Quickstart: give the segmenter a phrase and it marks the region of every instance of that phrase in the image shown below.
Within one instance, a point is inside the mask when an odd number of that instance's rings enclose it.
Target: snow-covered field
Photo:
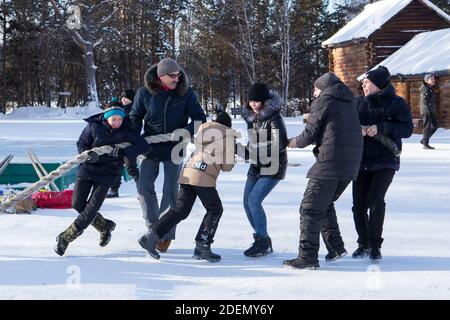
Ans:
[[[225,210],[212,248],[222,256],[222,261],[216,264],[191,260],[195,235],[204,213],[201,203],[196,203],[190,217],[179,225],[176,239],[159,262],[147,257],[135,241],[145,230],[134,182],[123,184],[118,199],[107,199],[100,212],[117,223],[111,242],[105,249],[98,246],[98,232],[90,228],[70,246],[63,258],[53,252],[54,237],[69,225],[76,216],[75,210],[39,210],[31,215],[0,215],[0,299],[305,299],[450,299],[450,131],[440,129],[430,143],[437,148],[431,151],[423,150],[419,144],[420,136],[416,135],[405,141],[401,168],[388,192],[382,263],[374,265],[368,260],[354,260],[350,257],[331,263],[324,262],[325,247],[321,245],[320,256],[321,268],[315,271],[302,271],[282,268],[282,260],[296,256],[299,236],[299,206],[306,183],[306,173],[314,160],[310,148],[289,151],[289,162],[301,162],[301,167],[289,167],[286,180],[282,181],[264,203],[268,217],[269,233],[272,238],[275,253],[269,256],[251,259],[243,256],[243,252],[252,242],[252,232],[242,206],[242,196],[248,165],[238,163],[232,173],[221,173],[218,186]],[[44,160],[67,160],[76,154],[75,142],[85,123],[79,120],[12,120],[0,120],[0,159],[12,152],[16,155],[15,162],[27,161],[25,150],[30,147]],[[343,238],[350,253],[356,248],[356,233],[354,229],[351,208],[351,188],[349,187],[336,205]],[[300,119],[286,119],[290,137],[297,134],[304,128]],[[235,120],[234,127],[242,130],[245,126],[241,120]],[[161,178],[156,183],[161,197]]]

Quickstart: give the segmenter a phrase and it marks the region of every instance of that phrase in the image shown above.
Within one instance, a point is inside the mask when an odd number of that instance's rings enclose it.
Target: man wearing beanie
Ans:
[[[182,171],[179,179],[180,187],[177,198],[176,207],[172,207],[158,222],[154,223],[146,237],[140,240],[141,244],[153,258],[159,259],[159,254],[156,250],[157,241],[181,221],[187,218],[198,196],[206,210],[206,214],[195,237],[196,244],[193,257],[195,259],[216,262],[220,261],[221,256],[212,252],[211,247],[223,210],[221,200],[216,188],[216,181],[221,171],[231,171],[234,165],[234,156],[235,134],[231,126],[231,118],[225,111],[218,111],[213,115],[212,122],[205,123],[200,126],[195,142],[195,151],[186,164]]]
[[[357,108],[354,102],[354,97],[349,88],[333,73],[326,73],[316,80],[314,84],[314,93],[315,99],[310,107],[311,111],[304,131],[298,136],[290,139],[289,148],[304,148],[311,144],[315,144],[313,151],[316,161],[307,173],[308,183],[300,207],[300,232],[299,253],[297,258],[283,261],[285,266],[301,269],[314,269],[319,267],[318,256],[321,233],[328,252],[324,260],[328,262],[344,257],[347,253],[339,229],[334,204],[345,190],[352,180],[356,179],[362,154],[363,144]]]
[[[381,66],[368,72],[362,84],[364,95],[356,98],[361,128],[364,138],[364,146],[363,155],[357,179],[353,184],[353,216],[358,238],[358,247],[353,254],[353,258],[364,258],[369,256],[371,260],[378,260],[382,258],[381,251],[381,245],[383,241],[382,234],[386,204],[384,198],[396,172],[400,167],[400,158],[392,153],[389,149],[374,138],[379,133],[396,143],[398,150],[402,149],[402,138],[409,138],[413,132],[413,126],[411,112],[405,100],[397,95],[389,79],[390,74],[387,68]]]
[[[435,78],[433,74],[425,74],[424,80],[420,89],[420,113],[423,120],[423,137],[420,142],[423,146],[424,149],[435,149],[429,145],[429,141],[432,136],[436,131],[438,129],[438,125],[436,117],[435,94],[433,90],[433,86],[435,85]]]
[[[130,118],[135,129],[139,132],[143,131],[143,136],[148,136],[171,133],[178,129],[187,129],[192,137],[195,129],[206,121],[206,117],[189,83],[188,76],[175,60],[166,58],[149,68],[145,75],[145,86],[138,89],[130,114]],[[144,218],[148,229],[159,220],[161,213],[165,212],[170,208],[175,208],[178,186],[177,180],[181,169],[182,151],[176,159],[172,159],[172,152],[178,141],[151,144],[150,149],[141,165],[138,186],[139,199]],[[159,165],[163,163],[164,181],[161,203],[158,202],[155,187],[155,181],[159,174]],[[161,238],[158,247],[161,252],[166,251],[171,242],[175,237],[175,226]],[[140,240],[145,240],[145,234]]]

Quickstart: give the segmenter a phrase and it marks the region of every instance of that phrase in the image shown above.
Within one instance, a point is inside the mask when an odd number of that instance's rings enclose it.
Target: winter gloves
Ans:
[[[122,149],[117,146],[112,146],[112,151],[106,154],[107,155],[113,157],[124,157],[125,155],[125,153]],[[89,163],[94,163],[98,161],[100,157],[96,152],[92,151],[91,151],[89,152],[88,153],[89,158],[85,161]]]
[[[89,156],[87,160],[85,161],[89,163],[94,163],[98,161],[99,160],[99,156],[96,152],[92,151],[90,151],[89,153],[88,151],[88,156]]]

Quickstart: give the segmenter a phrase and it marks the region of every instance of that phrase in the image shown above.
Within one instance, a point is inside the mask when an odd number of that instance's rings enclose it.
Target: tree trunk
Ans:
[[[282,112],[284,116],[288,116],[288,101],[289,91],[290,69],[290,25],[289,18],[290,6],[288,1],[282,0],[282,6],[280,9],[281,17],[280,21],[281,25],[280,27],[281,31],[280,34],[282,50],[281,57],[282,81],[282,92],[283,108]]]
[[[94,62],[93,47],[93,43],[86,43],[86,52],[84,55],[84,69],[86,85],[86,105],[91,106],[97,107],[99,104],[96,82],[96,71],[97,67],[96,67]]]
[[[2,99],[0,112],[4,113],[5,115],[6,111],[6,43],[7,45],[6,38],[6,25],[7,27],[6,20],[6,0],[3,0],[2,7],[3,5],[3,26],[2,24],[3,38],[2,59],[2,95],[1,93]]]
[[[94,46],[93,41],[87,41],[74,29],[68,29],[75,43],[79,46],[83,53],[84,67],[85,80],[86,86],[86,97],[85,102],[87,106],[99,106],[99,102],[97,89],[96,82],[96,68],[94,61]],[[54,0],[50,0],[51,4],[58,16],[63,20],[65,19],[59,10],[57,5]]]
[[[50,89],[49,70],[49,60],[45,57],[49,57],[48,50],[48,28],[44,24],[43,31],[43,42],[42,57],[41,61],[43,61],[43,86],[43,90],[44,100],[47,106],[47,107],[51,107],[51,93]],[[42,21],[48,21],[48,10],[46,5],[42,5]]]

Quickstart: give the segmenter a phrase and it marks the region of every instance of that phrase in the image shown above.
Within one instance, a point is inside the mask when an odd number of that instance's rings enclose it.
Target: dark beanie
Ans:
[[[111,101],[109,105],[109,107],[122,107],[122,105],[118,98],[117,97],[113,97],[112,96]]]
[[[130,89],[126,89],[128,90],[123,91],[121,97],[124,97],[132,101],[134,100],[135,93],[134,90]]]
[[[390,80],[390,74],[389,70],[385,67],[380,65],[377,69],[371,70],[370,71],[366,73],[366,78],[370,80],[373,83],[380,89],[384,89],[388,84]]]
[[[232,127],[232,122],[231,118],[226,111],[219,111],[215,113],[214,113],[212,117],[212,121],[217,122],[230,128]]]
[[[251,87],[248,94],[248,100],[251,101],[263,102],[270,99],[271,97],[269,90],[269,89],[266,84],[262,83],[254,83]]]
[[[320,77],[314,82],[314,86],[319,89],[323,91],[324,90],[329,86],[333,84],[341,82],[341,81],[334,73],[330,72],[326,73]]]

